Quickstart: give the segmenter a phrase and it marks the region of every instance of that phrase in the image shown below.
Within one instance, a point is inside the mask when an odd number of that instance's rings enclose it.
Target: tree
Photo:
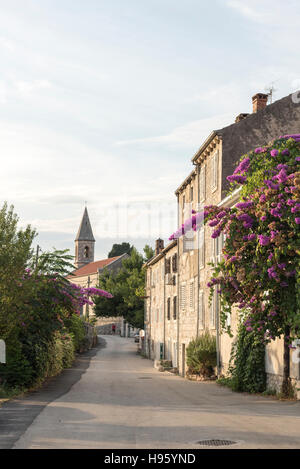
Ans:
[[[8,207],[5,202],[0,212],[0,337],[5,340],[10,331],[15,327],[16,317],[15,310],[18,303],[22,306],[22,293],[20,296],[20,287],[25,270],[28,265],[33,254],[32,245],[33,240],[36,235],[35,230],[29,225],[24,229],[19,229],[18,224],[19,220],[17,216],[14,212],[14,206]]]
[[[129,243],[125,242],[121,243],[123,244],[113,244],[113,246],[109,254],[108,253],[108,258],[111,258],[119,256],[126,253],[130,255],[133,248]]]
[[[300,337],[300,256],[300,174],[298,170],[300,159],[300,136],[280,138],[264,148],[259,148],[243,157],[233,175],[228,177],[233,189],[242,185],[241,200],[234,208],[224,208],[213,206],[205,207],[205,223],[214,228],[212,238],[218,238],[223,231],[226,236],[223,252],[224,260],[217,267],[209,284],[212,296],[217,285],[220,294],[222,306],[222,323],[224,327],[232,306],[237,304],[244,325],[249,333],[254,333],[264,344],[284,335],[284,377],[282,391],[284,395],[290,395],[290,350],[293,339]]]
[[[111,273],[106,270],[100,278],[99,287],[109,291],[113,294],[113,298],[109,301],[104,298],[98,298],[94,299],[95,305],[94,313],[99,317],[104,317],[123,316],[126,321],[135,327],[142,328],[144,323],[144,302],[143,297],[145,294],[144,285],[145,287],[145,274],[143,269],[143,265],[149,258],[153,256],[153,250],[148,246],[144,247],[145,258],[133,247],[129,258],[125,259],[122,264],[122,268],[116,273]]]

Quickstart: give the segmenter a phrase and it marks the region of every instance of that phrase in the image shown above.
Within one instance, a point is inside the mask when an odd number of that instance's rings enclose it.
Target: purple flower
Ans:
[[[270,237],[263,235],[258,235],[260,245],[262,246],[266,246],[270,244]]]
[[[218,219],[215,219],[210,222],[209,223],[210,228],[211,227],[216,227],[214,226],[218,225],[219,221]]]
[[[296,220],[295,221],[297,225],[300,225],[300,218],[298,217],[294,219]]]
[[[267,217],[266,216],[262,216],[261,218],[261,222],[262,220],[263,222],[267,220]]]
[[[247,178],[245,176],[235,175],[230,175],[232,176],[228,176],[227,179],[230,183],[236,182],[240,184],[244,184],[246,182]]]
[[[253,202],[251,201],[247,201],[249,202],[243,202],[236,204],[236,207],[239,209],[244,210],[249,208],[253,206]]]
[[[278,156],[279,152],[278,150],[273,149],[270,153],[272,157],[274,157]]]
[[[248,235],[248,239],[249,241],[253,241],[256,240],[256,234],[252,233],[253,234]]]
[[[296,162],[300,162],[300,157],[296,157],[295,160]]]
[[[259,147],[255,149],[255,153],[258,154],[262,153],[264,151],[262,147]]]
[[[234,174],[235,175],[239,173],[243,174],[244,173],[248,171],[250,164],[250,158],[245,158],[245,159],[241,161],[237,168],[235,169]]]
[[[289,150],[287,149],[286,149],[281,152],[282,156],[289,156],[290,154]]]

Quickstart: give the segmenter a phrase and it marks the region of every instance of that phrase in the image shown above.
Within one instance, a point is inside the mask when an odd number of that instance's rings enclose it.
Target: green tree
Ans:
[[[113,244],[113,246],[111,250],[108,255],[108,258],[112,258],[115,257],[120,256],[126,253],[130,255],[133,248],[128,242],[124,242],[121,244]]]
[[[135,327],[142,328],[144,323],[144,302],[143,298],[144,294],[145,276],[143,266],[146,261],[153,256],[153,250],[148,246],[144,247],[145,258],[133,247],[130,257],[123,260],[122,267],[117,273],[111,273],[107,271],[100,277],[99,288],[106,290],[113,294],[113,299],[108,299],[100,297],[94,299],[95,305],[95,314],[99,317],[123,316],[128,323]]]

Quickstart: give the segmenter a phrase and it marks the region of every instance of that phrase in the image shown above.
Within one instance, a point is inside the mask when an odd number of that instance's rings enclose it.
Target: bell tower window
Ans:
[[[89,258],[89,248],[87,245],[84,249],[84,258]]]

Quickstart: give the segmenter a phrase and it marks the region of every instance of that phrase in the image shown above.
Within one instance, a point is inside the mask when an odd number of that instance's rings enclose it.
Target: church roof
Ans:
[[[95,274],[97,273],[99,269],[104,269],[102,268],[106,267],[118,259],[123,256],[119,256],[111,258],[110,258],[98,261],[92,262],[78,269],[73,272],[73,275],[68,276],[69,280],[75,277],[83,277],[88,275]]]
[[[89,218],[88,212],[86,206],[84,212],[82,219],[77,235],[75,241],[95,241],[95,239],[93,235],[91,224]]]

